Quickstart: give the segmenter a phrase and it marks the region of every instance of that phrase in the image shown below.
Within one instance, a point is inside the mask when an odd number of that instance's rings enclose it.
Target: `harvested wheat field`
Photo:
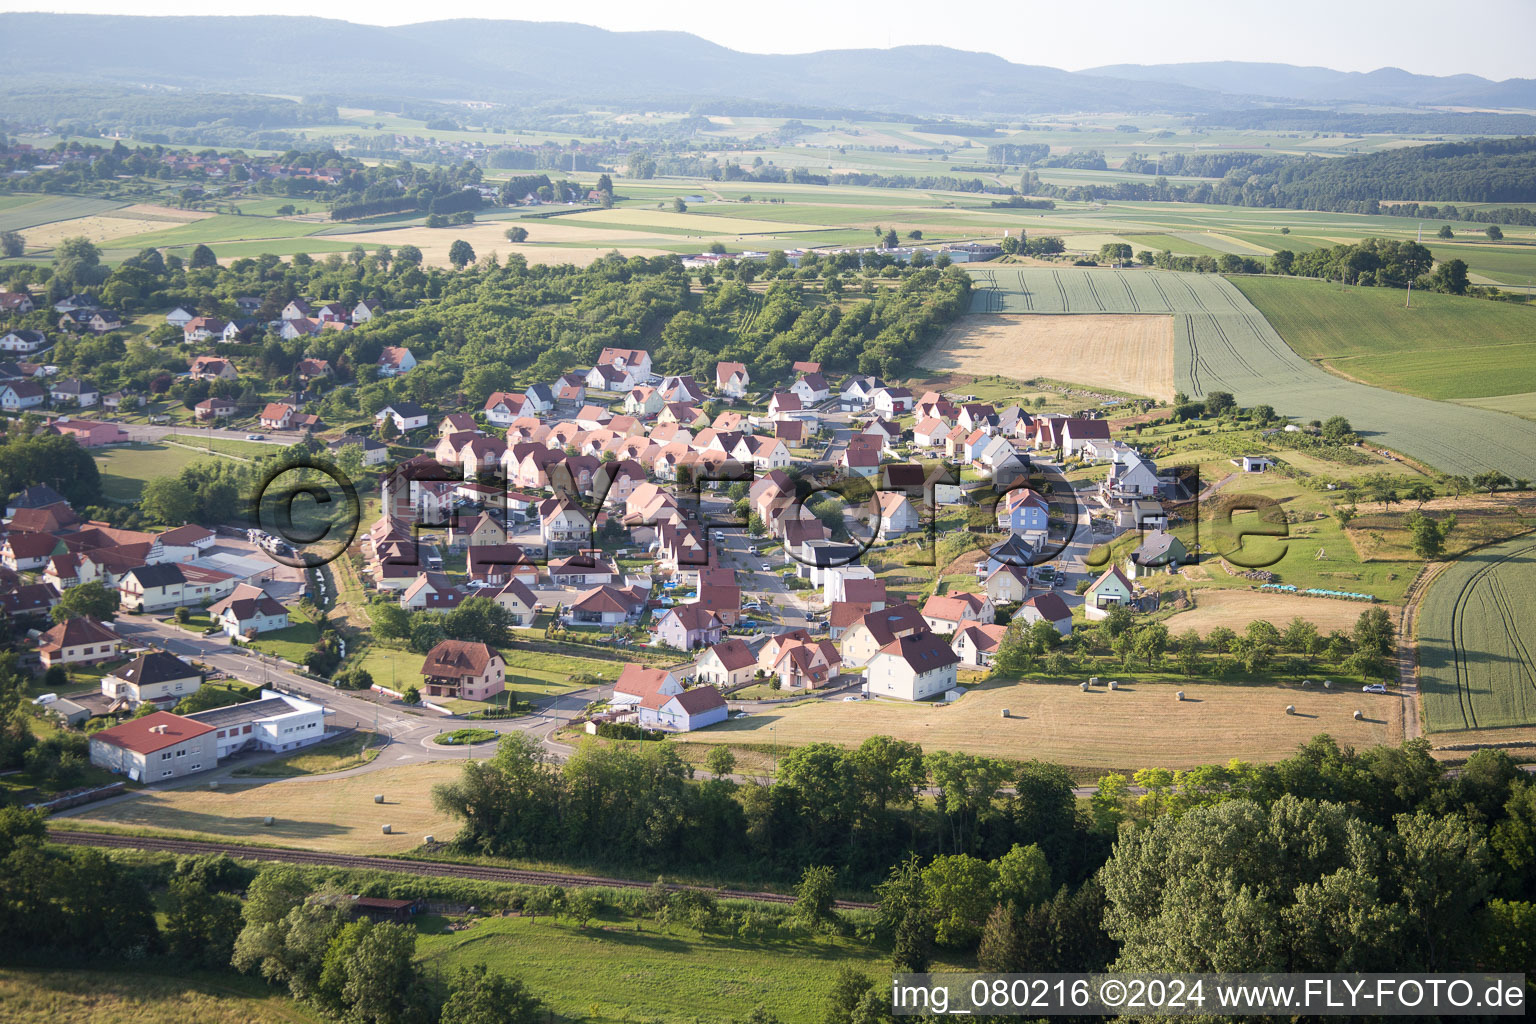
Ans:
[[[817,701],[779,709],[764,709],[688,735],[688,743],[722,743],[785,748],[821,741],[854,747],[871,735],[885,735],[920,743],[925,750],[961,751],[1013,760],[1039,759],[1094,771],[1113,768],[1186,767],[1238,759],[1268,763],[1291,755],[1301,743],[1320,733],[1329,733],[1343,744],[1359,747],[1402,741],[1401,701],[1398,697],[1285,685],[1243,685],[1139,683],[1111,691],[1102,687],[1086,692],[1069,683],[1001,683],[983,684],[950,706],[880,700],[845,703]],[[1362,722],[1351,718],[1356,708],[1366,712]],[[1189,699],[1181,702],[1174,696],[1181,688]],[[1287,704],[1297,707],[1296,715],[1285,714]]]
[[[117,239],[161,230],[179,223],[185,223],[214,216],[210,213],[178,210],[149,204],[138,204],[102,214],[53,222],[28,229],[23,233],[26,245],[52,248],[65,238],[82,237],[99,244]]]
[[[1203,636],[1220,625],[1242,633],[1250,621],[1257,619],[1267,620],[1282,630],[1295,616],[1310,621],[1325,635],[1337,629],[1348,634],[1367,605],[1360,602],[1245,590],[1199,589],[1192,592],[1197,605],[1194,609],[1176,614],[1166,620],[1167,628],[1175,635],[1191,629]]]
[[[966,317],[918,361],[920,366],[937,371],[983,375],[998,374],[1018,380],[1046,378],[1171,401],[1174,395],[1173,320],[1167,316],[1101,314],[1056,315],[1046,314],[975,314]]]
[[[237,839],[325,851],[384,854],[416,848],[429,833],[444,838],[457,830],[455,822],[431,808],[431,787],[458,777],[463,762],[436,762],[385,769],[342,778],[322,776],[250,785],[223,783],[215,790],[196,784],[169,790],[146,790],[131,798],[69,816],[55,816],[53,827],[92,827],[100,825],[215,839]],[[381,825],[391,824],[392,834],[382,835]],[[374,804],[373,797],[382,792],[385,804]],[[276,819],[270,827],[261,822],[269,815]]]

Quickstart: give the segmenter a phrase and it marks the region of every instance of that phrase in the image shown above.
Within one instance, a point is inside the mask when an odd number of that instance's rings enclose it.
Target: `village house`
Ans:
[[[1130,606],[1134,596],[1134,587],[1130,579],[1116,566],[1111,566],[1089,587],[1084,596],[1084,614],[1088,620],[1101,620],[1107,617],[1110,610],[1121,605]]]
[[[921,528],[921,516],[907,496],[898,492],[886,491],[878,491],[877,495],[879,506],[878,536],[886,539],[898,537]]]
[[[205,343],[215,339],[221,339],[227,323],[220,318],[209,316],[196,316],[183,326],[183,341],[187,344],[196,344]]]
[[[538,613],[538,606],[536,596],[526,583],[521,579],[514,577],[498,587],[481,588],[474,596],[486,597],[507,611],[511,617],[514,626],[527,627],[532,625]]]
[[[872,405],[881,416],[887,419],[895,419],[911,410],[913,403],[913,397],[910,389],[899,387],[885,387],[876,390],[873,396]]]
[[[666,670],[628,662],[619,674],[610,703],[616,707],[635,707],[648,696],[657,695],[673,696],[685,692],[682,683]]]
[[[939,634],[952,634],[966,621],[990,623],[995,619],[996,611],[990,597],[985,594],[957,592],[943,595],[934,595],[928,598],[920,612],[929,629]]]
[[[656,623],[652,631],[658,642],[679,650],[689,651],[719,643],[724,631],[724,625],[714,613],[696,604],[682,604],[667,610]]]
[[[493,425],[503,427],[509,426],[524,414],[528,401],[525,395],[496,391],[489,396],[483,406],[486,420]]]
[[[97,404],[99,397],[99,391],[95,386],[77,378],[66,378],[51,384],[49,389],[52,402],[61,405],[87,408]]]
[[[317,379],[326,379],[334,377],[334,370],[329,360],[313,358],[303,358],[296,364],[295,371],[301,380],[307,383]]]
[[[415,403],[406,401],[397,401],[380,409],[374,416],[376,424],[381,424],[387,418],[393,421],[396,430],[401,434],[427,426],[430,417],[427,411]]]
[[[778,678],[782,689],[800,688],[813,689],[823,687],[834,681],[840,672],[842,659],[834,643],[828,639],[815,640],[791,639],[780,644],[777,655],[768,669],[769,674]]]
[[[845,381],[839,395],[839,407],[843,412],[858,411],[868,408],[873,402],[875,393],[884,387],[884,383],[878,378],[867,376],[854,376]]]
[[[7,412],[20,412],[43,405],[47,396],[46,391],[39,385],[30,381],[15,380],[0,383],[0,408]]]
[[[1183,541],[1173,534],[1154,529],[1143,536],[1142,543],[1131,552],[1125,563],[1125,575],[1133,580],[1159,572],[1173,572],[1188,559],[1189,553]]]
[[[445,612],[456,608],[467,596],[465,589],[452,582],[446,575],[440,572],[426,571],[419,574],[414,581],[401,592],[399,603],[401,607],[411,611],[422,611]]]
[[[478,701],[486,701],[505,689],[505,662],[501,655],[484,643],[445,639],[430,649],[420,671],[424,678],[425,696]]]
[[[258,586],[240,582],[228,596],[209,606],[207,613],[227,636],[252,638],[261,634],[287,628],[290,623],[287,609]]]
[[[921,632],[932,632],[917,607],[902,603],[868,613],[844,632],[840,649],[844,664],[852,669],[866,665],[878,650],[897,639]]]
[[[962,665],[977,668],[989,667],[1006,632],[1007,626],[989,623],[965,622],[956,631],[950,646]]]
[[[717,689],[711,686],[699,686],[681,693],[671,695],[661,694],[650,695],[640,701],[637,710],[638,723],[641,728],[681,732],[693,731],[725,720],[729,713],[727,704]]]
[[[1049,527],[1049,505],[1045,498],[1037,492],[1027,487],[1017,487],[1007,492],[998,504],[997,521],[1001,529],[1015,533],[1030,533],[1045,534]]]
[[[1029,623],[1040,621],[1049,622],[1063,637],[1071,634],[1073,626],[1071,609],[1060,595],[1053,592],[1047,592],[1032,597],[1025,601],[1016,616]]]
[[[60,665],[93,664],[115,660],[119,656],[123,641],[113,630],[89,617],[69,618],[49,628],[38,639],[38,651],[41,662],[46,669]]]
[[[381,352],[377,361],[378,372],[380,376],[393,377],[405,374],[417,366],[417,361],[408,348],[393,346],[386,346]]]
[[[701,654],[695,662],[694,677],[697,682],[709,684],[729,691],[752,682],[757,666],[756,657],[740,637],[732,637],[712,646]]]
[[[128,664],[103,677],[100,684],[100,693],[116,701],[123,701],[128,708],[136,708],[144,702],[174,703],[198,690],[203,682],[202,673],[176,656],[161,651],[152,651],[140,655]]]
[[[275,430],[286,430],[291,427],[295,411],[292,406],[285,403],[268,403],[263,409],[259,416],[259,422],[262,427]]]
[[[824,377],[819,373],[807,373],[800,378],[788,389],[799,398],[803,406],[807,408],[827,400],[831,394],[831,389]]]
[[[645,604],[645,596],[631,593],[628,589],[609,586],[598,586],[582,593],[573,600],[566,611],[567,621],[577,625],[616,626],[630,623],[637,619]]]
[[[736,399],[744,398],[751,380],[749,372],[743,363],[722,361],[716,365],[716,390],[721,394]]]
[[[199,421],[206,421],[235,416],[239,406],[231,399],[223,398],[209,398],[197,403],[194,407],[195,418]]]
[[[351,312],[351,319],[352,323],[360,325],[368,322],[384,313],[385,309],[380,301],[373,299],[365,299],[358,302]]]
[[[870,695],[888,696],[911,701],[921,700],[947,692],[956,685],[956,670],[960,660],[948,644],[931,632],[917,632],[894,640],[880,648],[869,660],[865,687]]]
[[[22,354],[32,354],[40,351],[48,346],[48,340],[42,331],[17,328],[0,335],[0,351],[12,352]]]

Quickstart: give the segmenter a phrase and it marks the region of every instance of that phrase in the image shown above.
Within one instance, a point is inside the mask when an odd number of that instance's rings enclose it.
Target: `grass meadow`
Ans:
[[[221,972],[178,972],[174,975],[151,973],[141,967],[125,971],[63,970],[5,967],[0,968],[0,1004],[7,1024],[237,1024],[323,1024],[325,1017],[268,987],[262,979]]]

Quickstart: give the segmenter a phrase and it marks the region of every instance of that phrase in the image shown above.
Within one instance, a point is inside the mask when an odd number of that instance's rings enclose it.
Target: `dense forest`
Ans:
[[[694,870],[733,877],[793,878],[826,867],[847,887],[875,886],[896,967],[922,970],[934,949],[979,950],[983,968],[997,970],[1216,970],[1455,969],[1497,963],[1507,970],[1530,969],[1536,874],[1536,787],[1502,751],[1480,751],[1454,776],[1432,757],[1426,741],[1354,752],[1319,736],[1286,761],[1106,775],[1083,807],[1064,768],[1039,762],[1017,764],[964,754],[924,751],[916,744],[875,736],[854,750],[818,743],[783,754],[774,785],[731,781],[735,761],[725,748],[710,753],[711,779],[696,781],[670,745],[584,745],[561,766],[526,736],[504,738],[495,758],[466,765],[459,781],[437,788],[434,800],[464,823],[457,842],[465,852],[603,865]]]
[[[1184,185],[1171,184],[1161,175],[1151,186],[1132,183],[1068,187],[1043,184],[1027,171],[1022,185],[1026,193],[1054,198],[1150,200],[1363,213],[1391,212],[1381,204],[1395,202],[1501,203],[1536,203],[1536,136],[1511,139],[1439,144],[1337,158],[1299,157],[1266,154],[1174,155],[1161,161],[1161,174],[1221,175],[1218,181]],[[1159,162],[1134,154],[1125,169],[1148,175],[1158,174]]]

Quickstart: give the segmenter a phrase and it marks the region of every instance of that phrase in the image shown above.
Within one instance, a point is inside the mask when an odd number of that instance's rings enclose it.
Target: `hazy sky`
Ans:
[[[580,21],[615,30],[666,29],[688,31],[725,46],[751,52],[792,53],[820,49],[935,44],[996,53],[1012,61],[1076,69],[1114,63],[1157,63],[1209,60],[1258,60],[1366,71],[1389,65],[1424,74],[1472,73],[1492,78],[1536,77],[1531,40],[1536,27],[1536,0],[1313,0],[1228,5],[1204,0],[1102,0],[1086,4],[1062,0],[969,0],[939,5],[930,0],[772,0],[766,3],[659,0],[583,0],[562,20],[552,5],[463,0],[438,8],[404,0],[271,0],[221,9],[202,0],[0,0],[0,11],[29,10],[154,15],[230,13],[316,15],[384,25],[453,17]]]

